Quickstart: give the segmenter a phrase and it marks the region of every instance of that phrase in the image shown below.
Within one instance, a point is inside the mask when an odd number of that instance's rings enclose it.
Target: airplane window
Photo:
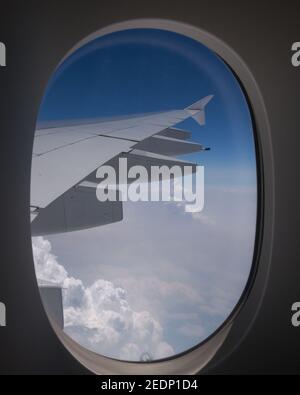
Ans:
[[[236,308],[247,285],[252,268],[255,244],[258,195],[256,153],[253,124],[248,103],[238,80],[226,63],[214,52],[199,42],[181,34],[160,29],[136,28],[110,33],[89,41],[70,54],[57,69],[50,80],[41,105],[34,139],[30,210],[34,261],[41,297],[48,316],[64,333],[83,347],[100,355],[124,361],[150,362],[176,356],[204,342],[226,322]]]

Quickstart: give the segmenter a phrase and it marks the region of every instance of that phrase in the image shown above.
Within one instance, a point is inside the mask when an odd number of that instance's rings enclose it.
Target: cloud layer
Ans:
[[[115,286],[112,282],[101,279],[97,280],[90,287],[85,287],[81,280],[70,277],[64,267],[58,263],[56,257],[52,254],[50,242],[41,237],[33,239],[33,249],[36,272],[38,280],[60,284],[64,289],[64,307],[65,331],[76,341],[87,348],[104,355],[125,360],[140,360],[143,353],[148,352],[155,359],[165,358],[174,354],[173,348],[163,340],[163,330],[159,322],[147,311],[134,311],[128,302],[126,292],[123,288]]]
[[[119,223],[79,232],[48,237],[53,250],[59,258],[59,264],[51,252],[49,241],[40,238],[33,240],[37,274],[40,279],[62,283],[65,288],[65,310],[66,330],[75,340],[89,348],[104,355],[124,359],[139,360],[142,352],[149,352],[155,359],[182,352],[196,345],[212,334],[226,319],[237,303],[247,282],[252,263],[256,221],[256,190],[247,188],[207,188],[205,210],[200,213],[186,213],[183,206],[175,203],[155,204],[124,204],[124,219]]]

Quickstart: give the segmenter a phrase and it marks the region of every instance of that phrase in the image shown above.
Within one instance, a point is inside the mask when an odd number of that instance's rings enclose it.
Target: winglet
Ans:
[[[214,95],[210,95],[198,101],[186,109],[191,115],[201,126],[205,125],[206,121],[205,113],[205,109],[208,103],[213,99]]]

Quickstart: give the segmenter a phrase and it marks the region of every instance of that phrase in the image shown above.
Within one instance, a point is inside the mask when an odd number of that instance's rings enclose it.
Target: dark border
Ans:
[[[127,368],[134,366],[136,371],[138,366],[146,367],[152,366],[159,369],[160,374],[167,373],[156,365],[166,364],[170,365],[195,351],[199,351],[213,341],[215,337],[220,337],[212,347],[211,357],[204,351],[206,361],[197,362],[198,366],[197,371],[201,370],[213,357],[229,336],[232,328],[252,295],[263,256],[263,247],[268,250],[264,251],[265,258],[269,261],[272,249],[273,223],[272,218],[268,217],[271,240],[264,240],[266,217],[266,207],[268,202],[273,214],[274,208],[274,203],[266,193],[264,151],[268,154],[270,162],[268,170],[271,180],[269,181],[271,188],[268,192],[273,191],[273,158],[268,119],[260,92],[251,73],[235,52],[220,40],[196,27],[189,26],[182,23],[165,20],[133,20],[113,25],[117,29],[113,31],[131,29],[148,28],[172,31],[197,40],[192,34],[186,34],[186,29],[206,36],[198,39],[198,41],[205,45],[218,56],[226,64],[237,79],[247,101],[249,110],[251,115],[256,156],[257,180],[257,210],[256,233],[251,271],[241,297],[229,316],[218,329],[202,342],[186,351],[168,358],[145,363],[141,362],[123,361],[101,356],[79,346],[66,335],[58,330],[53,322],[51,323],[58,337],[73,356],[89,369],[93,370],[84,362],[82,353],[86,352],[89,356],[88,361],[94,356],[122,367],[122,372],[128,372]],[[212,43],[227,53],[233,57],[232,62],[245,73],[244,77],[250,82],[253,96],[256,96],[256,100],[261,102],[262,106],[260,113],[260,117],[256,117],[258,110],[255,114],[254,106],[245,86],[238,74],[228,63],[220,53],[213,47]],[[254,316],[238,340],[222,357],[228,356],[241,342],[246,335],[260,307],[260,302],[254,312]],[[259,292],[259,301],[261,302],[266,286],[269,270],[267,270],[262,288]],[[66,55],[65,59],[75,50],[89,41],[88,37],[80,43]],[[110,33],[101,31],[90,36],[90,41],[101,33],[105,35]],[[261,130],[258,124],[265,125],[267,130]],[[156,22],[153,26],[139,26],[142,24],[150,24]],[[210,38],[212,41],[211,45],[207,44]],[[102,370],[99,363],[98,370]],[[147,373],[145,368],[142,373]],[[74,352],[72,348],[78,348]],[[77,356],[79,352],[81,359]],[[136,22],[138,26],[134,26]]]

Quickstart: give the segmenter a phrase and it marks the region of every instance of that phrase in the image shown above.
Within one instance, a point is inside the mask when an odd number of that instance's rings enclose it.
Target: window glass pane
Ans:
[[[208,338],[227,320],[239,301],[247,283],[252,266],[256,231],[257,197],[257,178],[254,133],[249,107],[238,81],[227,65],[212,51],[198,42],[179,34],[156,29],[132,29],[117,32],[95,39],[77,50],[57,69],[48,85],[40,110],[35,139],[31,198],[32,238],[35,267],[43,301],[47,312],[70,337],[88,349],[109,357],[133,361],[148,361],[170,357],[188,350]],[[171,201],[127,201],[108,204],[98,201],[95,186],[102,180],[95,177],[98,167],[104,164],[115,165],[120,156],[127,159],[128,167],[141,164],[149,171],[149,165],[177,165],[181,171],[190,163],[200,165],[190,184],[181,184],[182,178],[171,178]],[[194,203],[189,202],[188,188],[197,196]],[[150,190],[161,187],[152,182]],[[202,186],[205,199],[202,207]],[[162,187],[168,189],[168,181]]]

